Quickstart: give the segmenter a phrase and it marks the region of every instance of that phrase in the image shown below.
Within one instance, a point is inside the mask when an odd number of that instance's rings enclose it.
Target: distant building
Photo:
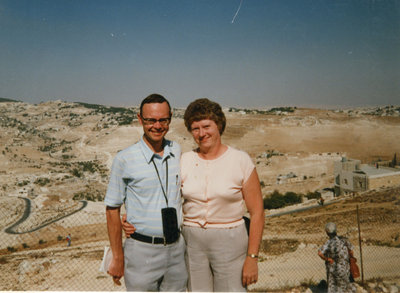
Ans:
[[[384,186],[400,185],[400,170],[397,168],[392,168],[380,166],[379,164],[375,164],[374,166],[366,164],[361,164],[361,160],[348,159],[344,157],[338,162],[334,162],[334,187],[335,195],[349,194],[368,190],[378,188]]]
[[[279,184],[292,183],[300,180],[298,178],[293,172],[291,172],[285,175],[281,175],[277,176],[277,179],[276,184]]]

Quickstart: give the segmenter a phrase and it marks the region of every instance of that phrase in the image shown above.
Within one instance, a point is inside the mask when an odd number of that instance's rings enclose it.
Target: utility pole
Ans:
[[[361,284],[364,284],[364,274],[363,265],[362,248],[362,243],[361,238],[360,225],[359,212],[359,208],[357,204],[357,216],[359,240],[360,257],[361,275]]]

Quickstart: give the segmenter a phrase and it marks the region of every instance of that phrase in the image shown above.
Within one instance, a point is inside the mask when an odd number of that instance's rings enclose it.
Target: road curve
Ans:
[[[22,232],[18,232],[14,230],[29,217],[31,213],[31,203],[30,199],[21,197],[19,197],[25,201],[25,209],[21,218],[16,222],[4,230],[6,233],[11,234],[23,234],[28,233],[39,230],[40,229],[46,226],[58,221],[75,213],[83,209],[88,205],[87,201],[81,200],[82,206],[78,209],[68,214],[53,220],[49,222],[45,223],[27,231]]]

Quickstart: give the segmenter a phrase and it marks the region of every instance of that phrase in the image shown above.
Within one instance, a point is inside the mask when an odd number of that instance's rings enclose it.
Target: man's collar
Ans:
[[[152,160],[155,155],[156,155],[145,142],[143,136],[142,136],[140,140],[140,146],[143,154],[148,164],[151,163]],[[164,153],[163,158],[166,158],[170,156],[174,157],[175,156],[172,148],[173,142],[168,140],[164,138],[163,144],[164,148]]]

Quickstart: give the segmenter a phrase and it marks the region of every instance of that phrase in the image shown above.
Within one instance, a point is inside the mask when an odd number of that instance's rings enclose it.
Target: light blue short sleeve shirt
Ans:
[[[118,207],[125,204],[127,215],[127,221],[136,227],[136,232],[150,236],[163,237],[161,213],[161,209],[167,207],[166,200],[163,193],[161,183],[167,194],[168,202],[168,206],[176,208],[178,219],[178,225],[180,226],[182,222],[182,203],[180,189],[181,182],[180,173],[180,164],[181,148],[176,142],[165,140],[164,153],[162,157],[156,154],[147,146],[142,137],[140,141],[133,145],[119,152],[114,159],[111,170],[109,183],[105,199],[105,205],[112,207]],[[156,168],[154,167],[153,160],[156,165],[159,175],[157,176]],[[168,178],[168,191],[166,191],[166,180]],[[168,176],[166,174],[167,164],[168,166]]]

